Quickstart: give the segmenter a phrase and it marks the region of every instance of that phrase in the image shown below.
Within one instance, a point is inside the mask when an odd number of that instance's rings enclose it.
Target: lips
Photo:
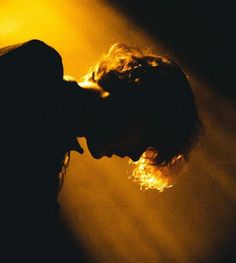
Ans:
[[[120,157],[124,157],[125,155],[125,154],[119,151],[113,150],[111,151],[106,153],[105,156],[110,157],[112,157],[112,155],[115,155]]]
[[[123,158],[125,155],[123,152],[116,151],[115,154],[118,156]]]

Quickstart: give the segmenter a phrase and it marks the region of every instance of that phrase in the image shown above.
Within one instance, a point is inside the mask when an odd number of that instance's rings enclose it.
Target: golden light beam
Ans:
[[[78,242],[82,243],[87,253],[96,258],[96,262],[131,263],[145,262],[154,263],[195,263],[200,261],[211,262],[208,257],[216,252],[224,242],[231,225],[234,221],[233,206],[228,196],[232,196],[235,203],[235,194],[233,172],[229,180],[223,167],[228,166],[227,159],[227,149],[235,145],[235,140],[219,142],[223,135],[227,136],[228,132],[218,120],[217,125],[206,124],[213,129],[208,141],[215,152],[216,158],[221,168],[220,173],[214,173],[219,168],[212,169],[214,162],[210,164],[207,155],[201,155],[201,151],[193,155],[200,163],[201,169],[196,165],[183,183],[177,187],[173,187],[159,195],[154,191],[139,191],[127,178],[127,161],[115,157],[111,159],[93,160],[86,150],[84,156],[72,153],[71,164],[65,177],[65,182],[59,197],[61,205],[61,214],[65,219]],[[125,42],[129,44],[137,44],[141,47],[153,47],[155,52],[162,54],[167,52],[159,43],[155,43],[140,27],[135,25],[117,10],[107,5],[102,1],[70,0],[51,1],[41,0],[36,1],[16,0],[1,1],[0,16],[0,45],[3,46],[36,38],[40,39],[56,48],[62,56],[65,74],[79,79],[100,57],[114,42]],[[211,105],[219,105],[210,92],[211,103],[200,100],[209,105],[206,111],[210,113],[209,118],[217,119],[211,113]],[[206,87],[197,84],[196,92],[206,99]],[[152,186],[156,179],[148,179]],[[225,112],[226,104],[220,112]],[[217,135],[213,140],[211,134]],[[225,144],[222,155],[222,144]],[[157,191],[163,189],[158,186]],[[141,174],[136,169],[137,175]]]

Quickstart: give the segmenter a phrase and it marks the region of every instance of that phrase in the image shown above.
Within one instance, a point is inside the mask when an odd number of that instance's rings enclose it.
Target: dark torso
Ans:
[[[63,69],[60,55],[52,48],[40,41],[35,40],[22,44],[0,49],[0,61],[1,117],[1,185],[3,197],[3,207],[2,227],[6,234],[6,238],[10,240],[9,246],[25,256],[34,252],[45,251],[52,245],[55,232],[55,225],[58,209],[57,194],[59,183],[58,175],[61,169],[65,154],[70,151],[76,138],[68,133],[65,122],[65,112],[66,108],[65,91],[63,76]]]

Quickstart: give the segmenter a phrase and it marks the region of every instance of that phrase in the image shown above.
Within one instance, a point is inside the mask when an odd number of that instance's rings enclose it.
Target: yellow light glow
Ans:
[[[16,19],[14,17],[10,17],[10,16],[6,18],[6,16],[5,18],[4,16],[0,18],[1,29],[0,30],[0,36],[3,37],[4,37],[9,34],[18,30],[20,26],[20,22]]]
[[[157,154],[156,152],[155,155],[150,158],[150,154],[154,154],[150,151],[148,150],[143,153],[143,154],[137,162],[134,162],[130,161],[130,163],[134,165],[134,168],[131,175],[129,177],[132,181],[139,184],[140,186],[140,190],[154,189],[160,191],[158,192],[162,192],[167,188],[173,187],[173,183],[171,183],[174,169],[176,172],[176,164],[178,164],[182,163],[183,159],[184,158],[180,155],[174,158],[170,164],[166,166],[157,166],[152,164],[151,159],[155,158]]]

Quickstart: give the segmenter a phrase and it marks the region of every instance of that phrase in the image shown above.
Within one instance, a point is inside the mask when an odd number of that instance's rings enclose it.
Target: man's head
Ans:
[[[88,146],[94,157],[98,158],[102,156],[115,154],[122,157],[129,156],[133,161],[137,161],[140,157],[147,149],[152,152],[150,160],[154,165],[167,165],[180,156],[186,160],[194,142],[197,140],[201,127],[201,123],[199,119],[192,91],[186,76],[178,65],[166,58],[148,53],[143,52],[137,49],[119,43],[112,46],[109,51],[93,69],[86,75],[85,80],[92,85],[96,86],[100,90],[101,98],[101,109],[93,130],[87,137]]]

